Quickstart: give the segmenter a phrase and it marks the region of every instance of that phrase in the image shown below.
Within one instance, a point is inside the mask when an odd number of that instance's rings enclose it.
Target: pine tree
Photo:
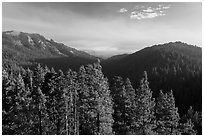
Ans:
[[[46,102],[46,97],[42,92],[40,88],[41,87],[37,87],[37,89],[34,89],[31,94],[31,98],[32,100],[30,104],[31,119],[33,124],[31,125],[33,126],[31,130],[34,132],[31,134],[36,134],[40,135],[47,134],[47,119],[46,104],[45,106]]]
[[[174,98],[173,93],[172,91],[168,92],[167,91],[167,96],[168,106],[167,110],[169,111],[169,117],[168,117],[170,121],[167,122],[169,126],[171,129],[171,134],[180,134],[178,131],[177,126],[178,128],[178,122],[180,119],[178,112],[178,108],[175,107],[175,102]]]
[[[33,88],[38,88],[38,87],[42,88],[42,85],[44,81],[44,78],[45,74],[43,69],[39,63],[38,65],[35,69],[33,75],[33,82],[34,80],[33,84]]]
[[[15,127],[15,123],[13,118],[14,116],[15,111],[15,107],[16,107],[14,103],[15,103],[15,101],[16,95],[14,91],[15,83],[14,83],[15,81],[13,75],[13,73],[9,74],[6,70],[3,70],[2,73],[2,134],[7,134],[9,135],[16,134],[15,128],[12,127]]]
[[[195,112],[192,106],[190,106],[189,110],[188,110],[186,115],[184,115],[181,119],[181,123],[182,121],[181,125],[191,125],[188,127],[193,127],[194,132],[189,133],[189,134],[194,133],[201,134],[202,132],[201,116],[199,116],[199,114],[196,110]],[[182,129],[184,129],[183,126]],[[187,131],[186,134],[188,134]],[[182,130],[181,132],[183,132]]]
[[[33,133],[31,134],[37,134],[41,135],[43,134],[47,134],[47,128],[48,124],[47,123],[48,119],[48,115],[46,111],[46,105],[45,105],[47,100],[45,99],[47,98],[45,94],[43,93],[42,88],[44,82],[44,78],[45,74],[43,68],[42,68],[39,63],[37,67],[34,71],[33,74],[29,72],[28,76],[31,93],[31,101],[30,108],[31,120],[33,124],[32,123],[32,127]]]
[[[47,115],[48,115],[47,128],[46,134],[47,134],[51,135],[56,134],[56,124],[55,119],[56,119],[54,114],[56,114],[55,104],[55,100],[54,96],[55,94],[54,90],[55,92],[55,87],[54,85],[57,73],[56,75],[55,71],[51,71],[53,72],[49,72],[45,74],[44,78],[44,82],[42,86],[42,91],[43,93],[46,97],[46,103],[45,103]]]
[[[155,103],[153,98],[152,97],[152,92],[149,87],[149,83],[147,77],[147,75],[146,70],[143,75],[143,77],[140,82],[139,88],[136,91],[136,124],[135,133],[138,134],[154,134],[152,130],[153,129],[155,125],[154,124],[154,109]]]
[[[29,89],[29,90],[33,90],[33,71],[32,71],[28,68],[26,71],[26,73],[24,77],[24,81],[26,89],[30,88]]]
[[[129,131],[130,133],[128,134],[135,134],[134,131],[135,127],[136,113],[136,98],[135,100],[136,96],[135,91],[132,86],[130,80],[127,78],[124,84],[125,85],[125,89],[127,96],[128,94],[128,98],[127,102],[131,103],[130,104],[128,112],[128,119],[126,119],[126,122],[129,127]]]
[[[78,135],[79,133],[79,111],[78,94],[77,90],[78,91],[77,74],[77,73],[69,69],[66,75],[66,87],[64,99],[65,99],[65,105],[66,109],[65,118],[65,134],[70,135]]]
[[[135,120],[135,92],[134,94],[135,90],[132,87],[130,82],[128,78],[124,83],[121,77],[115,77],[114,80],[114,85],[112,89],[112,93],[114,105],[113,104],[114,110],[114,115],[113,113],[114,122],[113,129],[115,133],[116,134],[123,135],[130,134],[134,134]]]
[[[113,130],[116,135],[122,135],[126,134],[125,126],[126,127],[124,120],[124,116],[123,118],[124,114],[123,112],[124,110],[124,96],[126,95],[122,95],[125,93],[125,89],[123,85],[123,81],[121,77],[117,76],[115,76],[114,79],[114,83],[112,88],[111,89],[111,93],[113,100],[113,107],[114,111],[113,116],[114,121],[113,126]]]
[[[160,90],[159,96],[157,98],[156,109],[156,113],[155,113],[157,120],[157,125],[156,132],[159,134],[165,134],[166,130],[165,128],[165,124],[163,119],[160,119],[165,115],[165,111],[166,111],[164,107],[164,106],[168,105],[165,103],[167,103],[166,98],[167,100],[167,94],[165,94],[161,91]]]
[[[45,81],[43,85],[43,89],[44,93],[47,97],[46,105],[46,109],[48,114],[49,120],[49,133],[47,134],[58,134],[56,135],[64,134],[64,130],[65,124],[64,119],[65,121],[65,98],[64,100],[65,92],[65,77],[62,71],[59,71],[59,73],[56,73],[53,68],[51,71],[52,72],[47,72],[45,76]]]
[[[190,118],[189,121],[188,119],[186,123],[180,123],[179,125],[179,129],[182,135],[196,135],[196,131],[193,129],[194,125],[191,120]]]
[[[113,134],[112,128],[113,120],[112,115],[113,111],[112,104],[113,106],[111,95],[110,97],[110,92],[107,78],[104,78],[104,76],[102,72],[102,68],[100,64],[100,60],[99,59],[97,63],[94,63],[94,67],[95,73],[94,73],[96,80],[94,84],[94,87],[97,92],[98,90],[98,96],[99,94],[98,101],[98,106],[97,123],[98,131],[97,131],[99,135],[109,135]]]
[[[83,66],[80,69],[78,78],[79,84],[79,95],[80,115],[80,134],[112,134],[112,121],[113,123],[112,116],[112,102],[110,96],[109,97],[110,92],[108,88],[108,86],[107,79],[105,79],[101,70],[101,66],[100,66],[99,62],[93,65]]]
[[[54,86],[54,90],[53,95],[54,93],[54,98],[55,106],[54,106],[56,110],[56,120],[55,122],[57,130],[56,129],[56,134],[58,135],[63,134],[64,130],[64,126],[65,122],[64,123],[66,110],[64,95],[65,97],[65,76],[61,70],[59,70],[59,72],[55,80]]]
[[[93,83],[92,81],[95,79],[91,76],[91,71],[93,70],[93,66],[90,65],[85,67],[83,66],[80,68],[79,73],[78,79],[79,81],[79,93],[80,117],[80,134],[86,135],[93,134],[97,134],[97,129],[96,125],[97,121],[97,107],[98,105],[97,100],[98,94],[95,90],[94,92]]]
[[[173,135],[180,134],[178,127],[178,122],[180,118],[179,117],[178,110],[175,106],[175,103],[172,91],[167,93],[168,94],[163,94],[163,92],[161,91],[158,98],[157,99],[156,111],[157,121],[157,126],[156,130],[158,134],[167,135]]]
[[[15,130],[18,131],[18,134],[29,134],[30,128],[30,124],[29,120],[30,118],[28,113],[29,113],[30,98],[28,97],[30,94],[29,90],[26,90],[25,86],[24,81],[20,73],[19,73],[17,77],[16,76],[15,89],[14,89],[16,93],[16,112],[18,113],[17,115],[16,124],[18,125],[18,129]]]
[[[29,134],[30,132],[30,126],[29,119],[30,117],[28,115],[29,105],[30,101],[28,97],[29,93],[30,92],[26,91],[24,81],[20,73],[16,76],[14,76],[11,72],[10,76],[6,71],[3,71],[3,80],[2,100],[3,98],[2,110],[3,120],[2,118],[3,126],[3,134],[19,134],[17,135],[24,134]]]

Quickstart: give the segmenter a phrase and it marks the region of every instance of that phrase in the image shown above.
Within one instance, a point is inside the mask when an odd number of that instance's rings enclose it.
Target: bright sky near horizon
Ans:
[[[202,47],[202,3],[200,2],[195,3],[191,2],[170,3],[164,2],[136,2],[132,3],[120,2],[116,3],[100,2],[93,3],[89,2],[84,3],[82,2],[75,3],[71,2],[63,3],[21,3],[3,2],[2,7],[2,21],[3,31],[14,30],[32,33],[38,33],[44,35],[45,37],[54,39],[55,41],[63,43],[71,47],[91,52],[96,52],[96,54],[108,56],[125,53],[132,53],[145,47],[168,42],[180,41]]]

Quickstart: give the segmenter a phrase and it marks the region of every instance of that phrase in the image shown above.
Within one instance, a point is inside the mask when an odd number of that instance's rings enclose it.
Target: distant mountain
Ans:
[[[130,54],[119,54],[121,55],[116,55],[109,58],[104,61],[106,62],[111,62],[115,60],[119,60],[129,55]]]
[[[19,65],[31,65],[31,66],[37,63],[42,63],[49,66],[51,64],[47,63],[47,59],[53,60],[57,60],[57,61],[61,58],[63,58],[65,64],[64,65],[68,66],[70,62],[71,59],[72,61],[71,65],[76,64],[76,66],[80,66],[80,65],[92,62],[97,58],[87,53],[67,46],[61,43],[58,43],[51,39],[51,40],[46,39],[44,36],[37,34],[20,32],[16,31],[6,31],[2,33],[2,50],[3,66],[16,64]],[[54,63],[58,64],[57,62]],[[65,61],[68,60],[67,62]]]
[[[180,113],[184,112],[188,109],[190,105],[193,105],[196,109],[201,110],[202,98],[202,51],[200,47],[195,46],[180,42],[171,42],[165,44],[155,45],[151,47],[148,47],[129,55],[123,55],[110,58],[102,62],[103,70],[105,74],[109,79],[109,81],[111,84],[113,76],[119,75],[125,78],[127,77],[130,78],[135,88],[138,86],[141,75],[143,71],[147,71],[151,89],[153,90],[153,95],[156,97],[160,90],[166,91],[173,90],[176,100],[177,106],[179,106]]]

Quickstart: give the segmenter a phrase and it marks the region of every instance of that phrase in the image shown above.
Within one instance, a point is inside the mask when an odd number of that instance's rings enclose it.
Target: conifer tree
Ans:
[[[7,72],[3,71],[3,81],[2,85],[3,89],[2,93],[3,97],[2,112],[3,117],[2,122],[4,123],[3,130],[3,134],[29,134],[30,129],[29,128],[30,126],[28,112],[29,103],[28,94],[25,89],[25,85],[22,77],[20,73],[16,76],[12,76],[14,75],[11,72],[10,76]]]
[[[187,114],[184,115],[181,119],[182,123],[181,121],[181,125],[192,125],[188,127],[193,127],[194,132],[198,133],[196,134],[201,134],[202,132],[202,126],[201,122],[202,122],[200,114],[196,111],[195,112],[192,106],[190,106],[189,111],[188,109]],[[184,129],[183,127],[182,129]]]
[[[164,94],[161,90],[157,98],[156,106],[155,110],[156,108],[156,113],[155,113],[157,121],[157,125],[156,132],[159,134],[164,134],[166,130],[165,127],[165,123],[161,120],[163,119],[161,119],[164,114],[165,116],[165,110],[163,106],[164,106],[168,105],[165,103],[167,103],[166,98],[167,98],[167,94]]]
[[[78,135],[79,133],[79,113],[78,92],[77,94],[78,88],[77,77],[77,73],[69,69],[66,75],[66,89],[64,94],[66,114],[65,112],[65,134],[70,135]]]
[[[48,120],[46,109],[46,97],[42,92],[40,88],[41,87],[37,87],[37,89],[34,89],[31,94],[31,99],[32,99],[30,104],[31,114],[31,119],[33,124],[32,125],[33,127],[32,128],[33,134],[44,135],[42,134],[47,134],[47,118]]]
[[[100,66],[99,62],[93,65],[83,66],[80,69],[78,78],[79,82],[79,93],[80,113],[80,134],[112,134],[112,121],[113,123],[112,116],[112,102],[110,96],[109,97],[110,92],[108,86],[107,80],[105,79],[101,70],[101,66]]]
[[[33,78],[34,83],[33,84],[33,88],[38,88],[38,87],[42,88],[42,85],[44,81],[44,76],[45,74],[43,69],[40,64],[38,64],[34,71]]]
[[[30,94],[29,90],[26,90],[25,86],[24,81],[20,73],[19,73],[17,77],[16,78],[15,87],[14,91],[16,92],[16,112],[17,114],[16,125],[18,125],[18,129],[15,130],[18,131],[18,134],[29,134],[30,129],[30,125],[31,123],[29,121],[30,117],[29,116],[29,112],[30,98],[28,97]]]
[[[2,73],[2,134],[16,134],[15,128],[13,128],[15,125],[15,121],[14,123],[13,118],[15,111],[15,99],[16,95],[14,91],[15,84],[14,81],[13,73],[9,74],[6,70],[3,70]]]
[[[93,78],[91,75],[91,71],[93,70],[93,66],[90,65],[85,67],[83,66],[80,68],[79,73],[78,79],[79,81],[79,96],[80,114],[80,134],[86,135],[93,134],[97,134],[97,129],[96,125],[97,121],[97,104],[98,106],[97,100],[98,94],[93,88]]]
[[[177,108],[175,107],[175,103],[172,91],[165,94],[161,91],[158,98],[157,99],[156,111],[157,121],[157,126],[156,130],[158,134],[167,135],[173,135],[180,134],[178,126],[179,116]]]
[[[54,98],[55,93],[55,89],[54,82],[55,84],[56,75],[55,71],[51,71],[53,72],[49,72],[45,74],[44,78],[44,82],[42,86],[42,91],[43,93],[46,97],[46,101],[45,106],[46,104],[46,111],[48,116],[48,120],[47,124],[48,126],[46,135],[47,134],[51,134],[49,135],[56,134],[56,123],[55,121],[56,117],[55,119],[56,115],[55,117],[56,112],[55,105],[56,101],[55,103],[55,96]]]
[[[33,90],[33,71],[32,71],[28,68],[26,71],[26,73],[24,77],[24,81],[26,89],[30,88],[29,89],[29,90]]]
[[[57,135],[62,134],[63,134],[64,130],[64,123],[65,125],[64,121],[65,117],[64,117],[66,112],[64,111],[66,110],[65,107],[65,102],[64,98],[65,90],[65,77],[62,71],[60,69],[59,72],[55,80],[54,87],[54,92],[53,90],[54,98],[55,106],[54,106],[56,110],[55,113],[56,111],[56,122],[55,120],[56,130],[57,128],[56,133]]]
[[[45,76],[45,81],[43,85],[43,89],[44,93],[47,97],[46,105],[46,109],[48,114],[49,120],[49,134],[55,134],[59,135],[60,134],[64,134],[64,130],[65,124],[64,120],[65,118],[65,101],[64,97],[65,85],[65,77],[62,71],[60,69],[59,73],[56,73],[54,69],[52,68],[50,72],[48,71]]]
[[[47,128],[48,124],[47,123],[48,119],[48,115],[46,111],[46,97],[42,90],[44,81],[44,75],[45,75],[42,67],[38,64],[37,68],[34,70],[33,75],[29,75],[30,78],[29,79],[31,90],[31,103],[30,107],[31,111],[31,119],[33,123],[32,126],[33,126],[32,129],[34,132],[34,134],[40,134],[38,135],[47,134]]]
[[[129,130],[130,134],[135,134],[134,131],[135,127],[136,113],[136,100],[135,98],[136,96],[134,88],[133,88],[129,79],[130,78],[127,78],[124,84],[125,85],[125,89],[127,96],[128,94],[128,98],[127,102],[131,103],[130,104],[128,112],[128,120],[127,118],[126,122],[129,127]]]
[[[147,75],[146,70],[143,75],[143,77],[140,82],[139,88],[136,91],[136,124],[135,133],[138,134],[154,134],[152,130],[153,129],[155,125],[154,124],[154,109],[155,103],[153,98],[152,97],[152,92],[149,87],[149,83],[147,77]]]
[[[126,124],[125,126],[123,115],[124,117],[124,112],[123,114],[124,108],[124,102],[123,97],[126,96],[122,94],[126,93],[124,91],[125,89],[123,85],[123,81],[121,77],[117,76],[115,76],[114,79],[114,83],[112,88],[111,89],[111,93],[113,100],[113,107],[114,111],[113,116],[114,123],[113,124],[113,130],[116,135],[126,134],[126,129],[125,131]]]
[[[186,123],[180,123],[179,126],[178,125],[180,131],[182,135],[196,135],[196,131],[193,129],[194,125],[191,120],[190,118],[189,121],[188,119]]]
[[[175,106],[175,102],[174,98],[173,93],[172,91],[168,92],[167,93],[167,97],[168,105],[167,103],[168,107],[167,109],[169,110],[169,117],[167,118],[170,118],[168,122],[167,122],[171,129],[171,134],[180,134],[177,128],[178,126],[178,122],[180,119],[178,112],[178,108]]]
[[[130,134],[134,134],[134,130],[135,124],[134,126],[135,118],[135,92],[130,83],[129,79],[127,79],[125,83],[123,81],[121,77],[115,77],[114,80],[114,85],[112,89],[112,93],[114,105],[113,104],[114,110],[114,115],[113,113],[114,122],[113,129],[116,135],[117,134],[121,135]]]
[[[94,85],[95,90],[98,91],[98,95],[99,95],[97,100],[98,100],[98,108],[97,121],[97,131],[99,135],[109,135],[113,134],[112,128],[113,120],[112,116],[113,110],[112,104],[113,106],[111,95],[110,97],[110,92],[107,78],[104,78],[104,76],[102,72],[102,68],[100,64],[100,60],[97,61],[99,62],[94,63],[94,69],[95,73],[94,74],[96,78]]]

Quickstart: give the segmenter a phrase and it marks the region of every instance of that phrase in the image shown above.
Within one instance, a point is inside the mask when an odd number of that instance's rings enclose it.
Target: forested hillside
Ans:
[[[179,113],[182,115],[186,113],[188,109],[191,105],[197,110],[201,111],[202,107],[202,51],[200,47],[195,46],[180,42],[171,42],[169,43],[157,45],[150,47],[145,48],[132,54],[123,56],[119,58],[113,59],[108,59],[102,62],[103,70],[104,73],[109,79],[110,84],[112,84],[114,76],[121,76],[124,78],[130,78],[131,81],[136,81],[132,84],[135,89],[138,85],[140,79],[140,75],[143,71],[147,71],[151,88],[153,92],[153,97],[157,97],[160,90],[166,91],[173,90],[174,95],[175,97],[176,105],[179,109]]]
[[[149,85],[147,73],[146,71],[142,74],[137,88],[133,88],[130,80],[119,77],[114,77],[113,85],[110,87],[108,83],[108,79],[104,77],[101,66],[99,61],[91,65],[81,66],[78,72],[73,71],[69,69],[64,73],[61,71],[56,71],[52,68],[38,66],[33,70],[20,68],[22,70],[15,72],[9,69],[3,69],[2,76],[2,134],[35,135],[51,135],[55,134],[60,135],[84,135],[88,134],[93,135],[107,135],[114,134],[119,135],[140,134],[147,135],[158,134],[162,135],[183,134],[201,134],[201,113],[193,110],[190,106],[188,113],[182,117],[179,116],[178,109],[175,105],[173,91],[167,91],[167,94],[159,90],[159,95],[156,99],[152,97],[152,91]]]
[[[48,66],[53,67],[53,63],[55,64],[56,68],[60,70],[60,68],[56,66],[56,64],[61,64],[60,66],[62,69],[62,65],[66,62],[66,66],[70,66],[69,68],[76,69],[77,69],[82,65],[95,62],[96,61],[96,57],[92,56],[85,52],[77,50],[61,43],[59,43],[51,39],[49,40],[47,39],[43,36],[39,34],[33,33],[29,33],[14,31],[4,31],[6,32],[2,32],[2,62],[3,67],[9,67],[13,69],[19,69],[18,66],[22,66],[32,68],[36,67],[38,63],[46,64]],[[64,60],[64,62],[60,63],[59,60]],[[71,64],[70,62],[71,59]],[[65,68],[68,69],[67,67]]]

